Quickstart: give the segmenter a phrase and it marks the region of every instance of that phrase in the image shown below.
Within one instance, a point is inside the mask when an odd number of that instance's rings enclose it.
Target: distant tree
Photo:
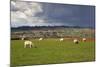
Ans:
[[[43,32],[40,31],[39,34],[42,35],[43,35]]]
[[[53,34],[53,37],[58,37],[58,33],[56,32],[51,33]]]

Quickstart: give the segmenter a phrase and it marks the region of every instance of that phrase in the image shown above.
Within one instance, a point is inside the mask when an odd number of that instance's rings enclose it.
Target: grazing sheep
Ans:
[[[61,38],[60,41],[63,41],[65,39]]]
[[[78,39],[74,39],[73,41],[76,45],[77,44],[79,43]]]
[[[21,37],[21,40],[25,40],[25,36],[24,35],[19,37]]]
[[[21,40],[24,40],[24,37],[22,37]]]
[[[33,43],[31,41],[28,40],[24,42],[24,47],[25,49],[28,45],[31,49],[33,45]]]
[[[85,42],[86,40],[86,38],[83,38],[82,41]]]
[[[43,40],[43,38],[39,38],[39,41]]]

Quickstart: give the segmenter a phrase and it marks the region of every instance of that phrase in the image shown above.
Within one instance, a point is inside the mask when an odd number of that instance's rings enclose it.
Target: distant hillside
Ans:
[[[29,30],[39,30],[42,29],[40,30],[45,29],[57,29],[70,28],[93,28],[91,27],[86,27],[74,26],[22,26],[20,27],[11,27],[11,31],[16,31]]]

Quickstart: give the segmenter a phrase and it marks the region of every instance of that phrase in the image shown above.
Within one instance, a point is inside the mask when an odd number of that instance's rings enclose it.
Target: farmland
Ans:
[[[91,28],[74,28],[70,27],[72,28],[64,27],[30,27],[32,28],[28,27],[23,27],[25,28],[21,27],[23,28],[12,28],[11,31],[11,65],[12,67],[16,66],[31,65],[49,64],[64,63],[81,62],[95,61],[95,30]],[[24,48],[24,40],[21,40],[22,35],[23,36],[25,37],[25,40],[29,40],[33,42],[36,47],[37,48],[32,47],[34,48]],[[75,39],[76,37],[79,41],[79,44],[77,44],[73,43],[73,39]],[[86,42],[83,42],[82,39],[83,38],[85,37],[87,39]],[[59,41],[60,38],[64,38],[64,41]],[[40,39],[42,36],[43,40],[39,41],[39,37]]]
[[[11,40],[11,65],[14,66],[30,65],[48,64],[61,63],[77,62],[92,61],[96,60],[95,59],[95,42],[91,40],[89,40],[86,42],[81,42],[78,44],[74,44],[72,41],[72,40],[65,39],[64,41],[60,42],[59,43],[59,39],[49,38],[50,39],[45,39],[41,41],[36,40],[38,39],[34,39],[30,40],[38,47],[36,48],[24,48],[23,45],[24,41],[20,40]]]

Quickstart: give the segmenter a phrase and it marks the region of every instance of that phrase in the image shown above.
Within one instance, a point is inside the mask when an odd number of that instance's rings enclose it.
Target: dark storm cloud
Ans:
[[[39,16],[44,16],[48,18],[49,22],[48,20],[48,23],[55,23],[56,26],[57,23],[61,23],[63,25],[71,25],[86,26],[90,26],[94,27],[95,21],[95,7],[93,6],[88,6],[84,5],[86,6],[80,5],[70,5],[62,4],[58,4],[52,3],[54,4],[48,3],[42,3],[43,9],[43,13],[37,15],[37,16],[41,15]]]

